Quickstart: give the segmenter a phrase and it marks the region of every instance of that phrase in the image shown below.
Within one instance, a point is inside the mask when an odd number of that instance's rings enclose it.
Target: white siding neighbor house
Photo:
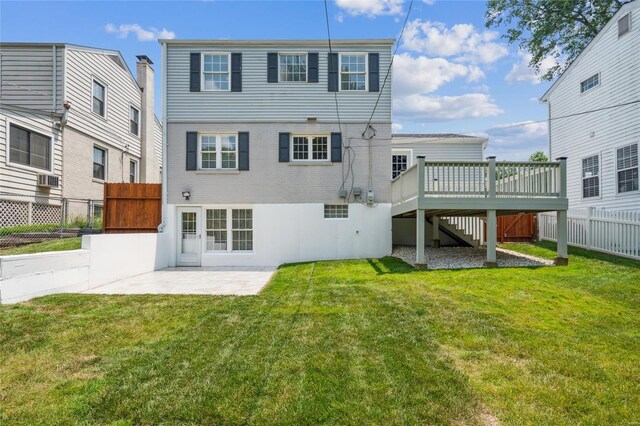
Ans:
[[[141,182],[156,183],[161,181],[161,126],[153,114],[154,96],[152,62],[145,56],[139,56],[136,80],[118,51],[55,43],[0,43],[0,226],[51,222],[63,199],[103,199],[103,182]],[[52,214],[38,216],[34,212],[43,210]]]
[[[162,40],[165,144],[164,231],[171,234],[171,265],[234,266],[267,266],[307,260],[376,257],[391,253],[391,162],[391,87],[382,83],[390,62],[393,40],[337,40],[329,47],[326,41],[298,41]],[[379,97],[378,104],[369,127],[368,122]]]
[[[591,207],[629,211],[640,211],[639,159],[640,133],[640,1],[634,1],[623,6],[543,96],[542,101],[547,103],[549,112],[550,157],[567,157],[569,208]]]

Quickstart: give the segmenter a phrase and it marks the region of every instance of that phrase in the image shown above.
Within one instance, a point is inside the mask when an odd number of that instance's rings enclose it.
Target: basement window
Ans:
[[[348,205],[344,204],[324,204],[324,219],[348,219]]]

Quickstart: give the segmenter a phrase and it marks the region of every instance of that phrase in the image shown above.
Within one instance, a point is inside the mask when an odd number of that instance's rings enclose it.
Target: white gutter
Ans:
[[[168,202],[167,175],[168,174],[167,161],[168,146],[167,135],[167,105],[166,98],[167,78],[166,74],[167,44],[162,43],[162,71],[161,84],[162,114],[162,185],[162,201],[161,222],[158,228],[158,232],[163,232],[166,226]]]

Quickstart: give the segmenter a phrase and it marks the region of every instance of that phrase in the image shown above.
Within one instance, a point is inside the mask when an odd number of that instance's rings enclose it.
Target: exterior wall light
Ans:
[[[190,199],[190,195],[191,195],[189,191],[183,191],[182,194],[183,198],[188,201]]]

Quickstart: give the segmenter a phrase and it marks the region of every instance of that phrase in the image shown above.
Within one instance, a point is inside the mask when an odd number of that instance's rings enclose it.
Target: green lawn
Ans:
[[[28,254],[54,251],[75,250],[81,248],[81,238],[78,237],[71,238],[53,239],[39,243],[35,243],[4,249],[0,249],[0,256],[5,255]]]
[[[0,423],[11,424],[356,424],[637,424],[640,420],[640,263],[572,249],[570,267],[441,271],[415,271],[397,259],[308,263],[283,266],[267,288],[256,297],[55,295],[17,305],[0,307]],[[550,258],[554,256],[551,245],[517,246],[518,250]]]

